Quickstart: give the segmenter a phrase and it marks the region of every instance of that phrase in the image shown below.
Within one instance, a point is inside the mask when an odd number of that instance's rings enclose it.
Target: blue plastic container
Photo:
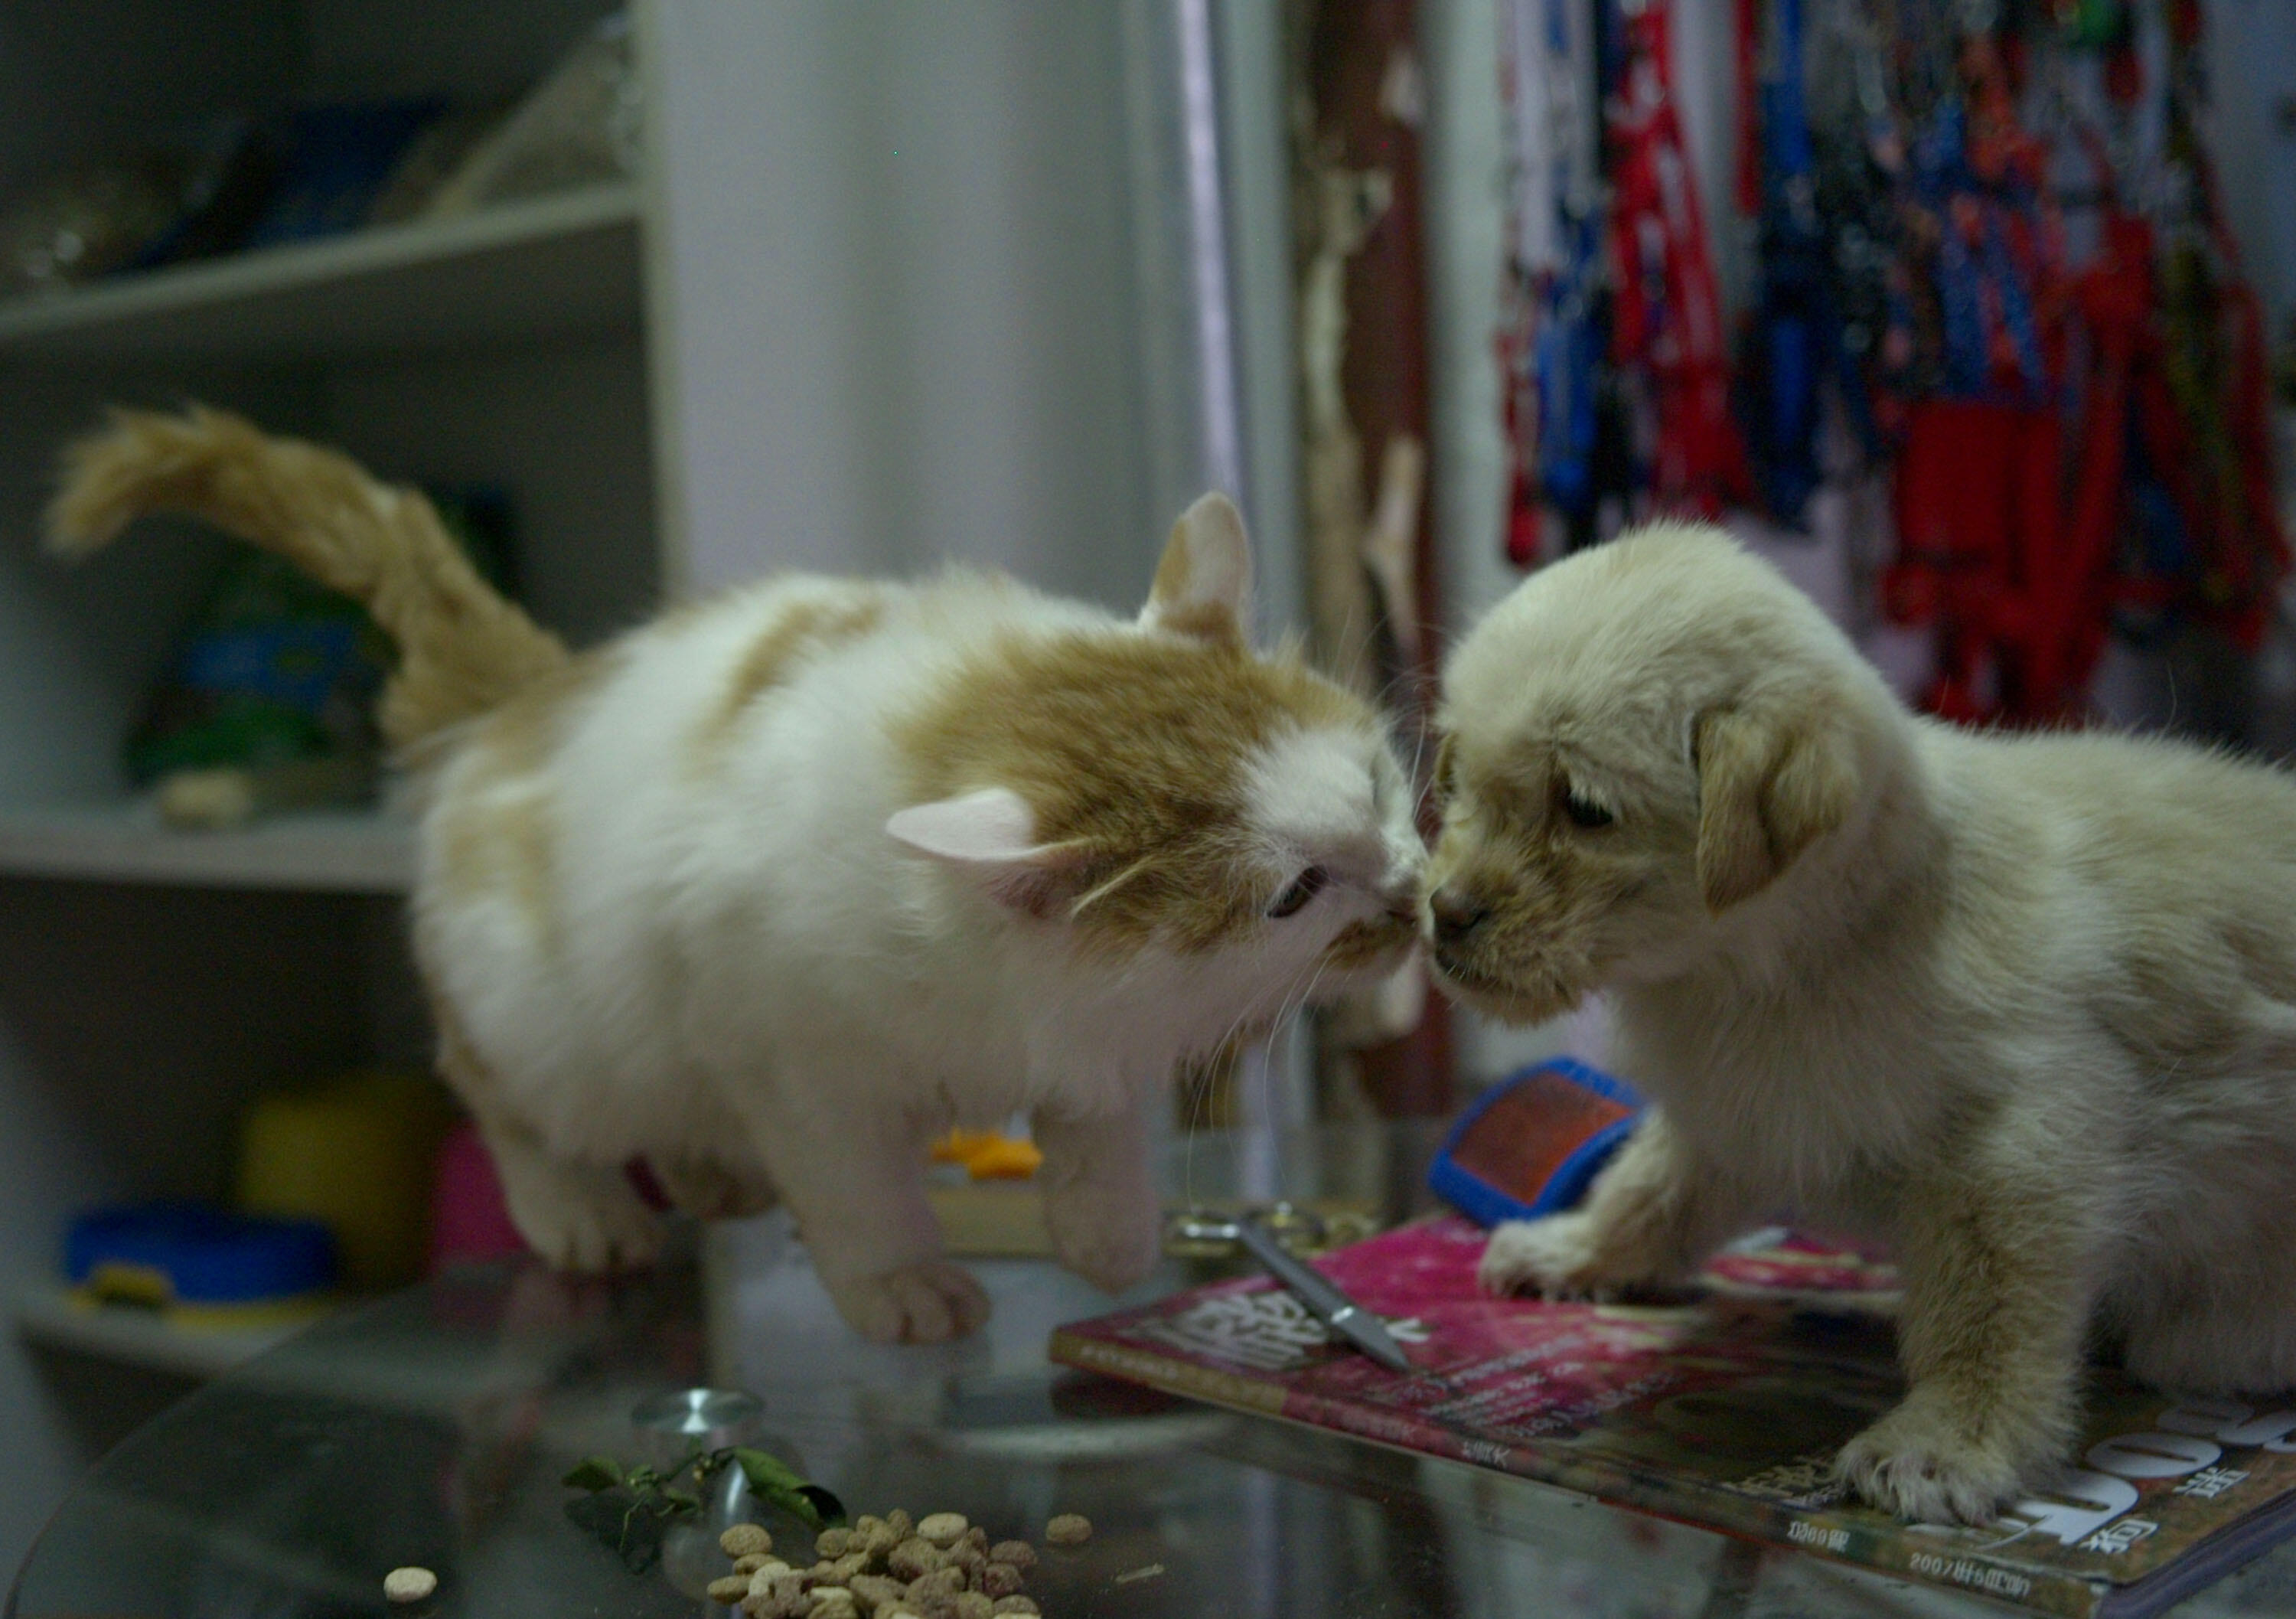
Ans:
[[[333,1237],[316,1221],[250,1217],[191,1203],[161,1203],[95,1211],[74,1220],[66,1237],[65,1274],[85,1303],[135,1303],[189,1321],[205,1316],[219,1325],[248,1321],[287,1309],[306,1308],[334,1286],[337,1272]]]

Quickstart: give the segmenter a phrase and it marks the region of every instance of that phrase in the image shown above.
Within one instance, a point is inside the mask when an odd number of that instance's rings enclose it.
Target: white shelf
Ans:
[[[62,1287],[34,1288],[18,1302],[17,1326],[20,1335],[29,1343],[119,1364],[204,1381],[220,1377],[303,1329],[306,1321],[258,1329],[195,1330],[169,1324],[154,1313],[120,1306],[89,1308],[76,1303]]]
[[[406,822],[370,813],[340,812],[285,815],[258,820],[244,830],[193,833],[166,827],[148,803],[0,810],[0,875],[196,886],[387,893],[407,891],[415,864],[413,827]]]
[[[544,1386],[592,1340],[580,1327],[515,1335],[504,1343],[400,1319],[394,1327],[318,1334],[288,1354],[250,1364],[314,1326],[366,1302],[355,1297],[289,1324],[252,1330],[202,1330],[171,1325],[155,1314],[126,1306],[82,1307],[58,1284],[36,1286],[16,1300],[15,1330],[27,1344],[93,1360],[205,1383],[237,1373],[239,1386],[432,1415],[452,1415],[466,1399],[475,1361],[491,1377],[517,1385]]]
[[[636,326],[640,317],[639,199],[634,184],[587,187],[503,205],[442,222],[416,222],[119,277],[58,294],[0,302],[0,358],[48,361],[149,361],[154,358],[313,359],[507,341],[561,331]]]

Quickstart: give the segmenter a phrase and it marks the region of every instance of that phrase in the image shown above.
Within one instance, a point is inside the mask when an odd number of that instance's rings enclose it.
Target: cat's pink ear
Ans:
[[[1037,842],[1034,813],[1022,797],[1006,788],[988,788],[900,810],[888,818],[885,831],[898,842],[975,875],[988,892],[1004,905],[1038,916],[1048,915],[1067,887],[1066,878],[1082,852],[1074,844]]]
[[[1240,513],[1227,496],[1215,492],[1201,497],[1186,510],[1174,528],[1155,575],[1150,597],[1138,620],[1142,627],[1239,645],[1244,641],[1252,571],[1250,545]]]

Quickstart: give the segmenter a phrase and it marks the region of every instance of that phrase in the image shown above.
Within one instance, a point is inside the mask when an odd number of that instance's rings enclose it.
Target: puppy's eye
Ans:
[[[1267,916],[1271,919],[1283,919],[1297,915],[1322,891],[1328,882],[1328,875],[1323,867],[1311,866],[1300,873],[1275,898],[1267,909]]]
[[[1595,829],[1611,826],[1615,818],[1611,810],[1574,790],[1566,790],[1563,805],[1565,813],[1573,825],[1584,829]]]

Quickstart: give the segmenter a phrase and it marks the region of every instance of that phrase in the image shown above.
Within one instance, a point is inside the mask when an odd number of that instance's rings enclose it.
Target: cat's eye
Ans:
[[[1572,824],[1583,829],[1595,829],[1611,826],[1615,818],[1610,810],[1573,789],[1566,789],[1563,799],[1564,812]]]
[[[1328,882],[1328,875],[1322,867],[1312,866],[1301,871],[1273,900],[1266,913],[1270,919],[1283,919],[1297,915],[1322,891]]]

